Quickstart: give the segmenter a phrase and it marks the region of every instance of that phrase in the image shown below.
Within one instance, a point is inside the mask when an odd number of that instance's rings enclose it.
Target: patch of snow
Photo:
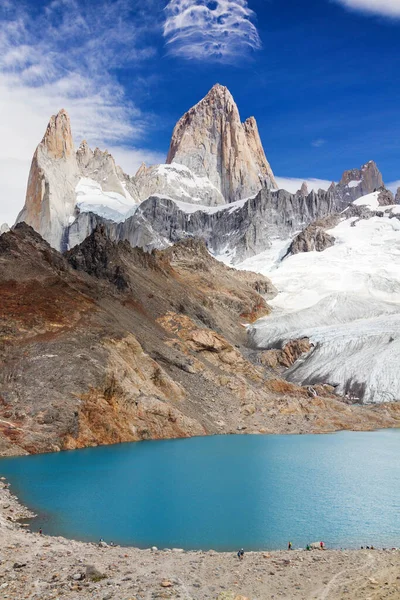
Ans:
[[[373,193],[363,196],[353,202],[354,205],[362,206],[366,206],[372,210],[377,210],[383,208],[379,205],[378,198],[380,192],[373,192]]]
[[[126,216],[131,210],[137,206],[129,193],[125,196],[116,192],[103,192],[101,184],[90,178],[85,177],[80,179],[75,189],[76,193],[76,205],[81,212],[92,212],[104,218],[119,222],[125,220]]]
[[[169,184],[175,184],[184,183],[185,186],[195,189],[209,189],[218,193],[218,189],[211,182],[208,177],[201,177],[196,175],[187,167],[178,163],[174,163],[170,164],[162,164],[157,166],[156,170],[158,174],[166,178]],[[184,189],[183,194],[190,197],[194,201],[201,201],[200,198],[190,196]]]
[[[351,180],[347,185],[347,187],[352,188],[358,187],[361,183],[361,181],[359,180]]]
[[[214,214],[218,212],[227,211],[231,213],[246,205],[244,204],[254,197],[236,201],[232,203],[215,206],[209,206],[194,204],[186,203],[170,198],[178,207],[181,211],[190,214],[201,211],[210,214]]]

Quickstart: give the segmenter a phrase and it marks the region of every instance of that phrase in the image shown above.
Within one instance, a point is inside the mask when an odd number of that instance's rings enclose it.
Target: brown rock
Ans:
[[[256,194],[263,186],[277,188],[273,174],[262,147],[255,119],[251,117],[243,125],[240,120],[239,112],[231,94],[226,87],[216,84],[202,100],[192,108],[179,120],[174,129],[166,162],[170,164],[175,162],[185,165],[198,176],[207,177],[222,194],[228,203]]]
[[[17,223],[24,221],[31,226],[47,241],[55,248],[59,250],[65,250],[63,243],[63,233],[74,213],[76,200],[75,189],[80,176],[75,154],[69,117],[63,108],[58,114],[52,116],[42,140],[38,146],[33,157],[29,177],[24,208],[17,217]]]
[[[312,224],[307,227],[294,238],[291,244],[287,254],[297,254],[303,252],[309,252],[314,251],[321,252],[334,245],[335,241],[334,237],[330,235],[321,227]]]
[[[386,189],[382,189],[379,194],[378,197],[378,202],[379,206],[389,206],[395,204],[394,196],[392,192],[391,191]]]
[[[293,340],[287,343],[282,350],[268,350],[261,353],[260,358],[261,363],[274,369],[278,368],[279,366],[288,368],[294,364],[303,354],[308,352],[311,350],[312,346],[307,338],[297,340]]]

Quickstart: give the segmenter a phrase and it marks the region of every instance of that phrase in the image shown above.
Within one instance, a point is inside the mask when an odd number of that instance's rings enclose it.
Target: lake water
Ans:
[[[301,436],[220,436],[179,440],[143,442],[43,455],[0,459],[0,473],[11,482],[13,492],[40,516],[32,524],[33,530],[43,526],[44,533],[97,542],[100,537],[119,544],[146,547],[231,550],[243,547],[249,550],[285,548],[289,539],[296,548],[322,539],[329,547],[356,547],[370,545],[387,547],[400,546],[400,430],[388,430],[368,433],[345,432],[331,435]]]

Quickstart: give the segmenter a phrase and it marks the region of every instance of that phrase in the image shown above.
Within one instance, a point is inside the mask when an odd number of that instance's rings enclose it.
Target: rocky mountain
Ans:
[[[80,214],[90,212],[115,222],[121,222],[133,214],[139,203],[155,195],[171,198],[179,202],[209,206],[216,206],[256,194],[263,186],[276,187],[275,181],[261,144],[255,119],[251,117],[242,125],[236,104],[226,87],[215,85],[206,97],[181,118],[174,130],[166,164],[147,167],[143,164],[134,177],[127,175],[116,164],[111,154],[97,148],[93,151],[84,140],[75,152],[68,114],[63,110],[52,117],[42,140],[36,149],[32,162],[24,207],[16,221],[28,223],[55,248],[63,251],[72,246],[68,228]]]
[[[0,362],[0,454],[32,453],[143,439],[177,437],[229,432],[326,431],[344,428],[366,429],[397,425],[396,405],[371,409],[348,405],[332,394],[332,388],[320,385],[311,397],[307,389],[282,380],[281,369],[309,348],[306,344],[292,344],[280,355],[249,352],[245,325],[270,312],[267,302],[277,293],[270,281],[263,276],[231,269],[212,258],[201,242],[188,240],[166,250],[147,253],[126,243],[112,243],[102,229],[97,229],[81,244],[63,256],[55,250],[30,227],[22,223],[0,237]]]
[[[24,222],[30,225],[38,232],[54,247],[60,250],[65,247],[65,234],[74,215],[76,199],[75,188],[79,180],[79,170],[74,148],[69,117],[65,111],[61,110],[57,115],[51,117],[43,138],[37,148],[33,157],[28,181],[25,206],[17,218],[17,222]]]
[[[254,195],[263,187],[277,188],[273,174],[264,152],[254,117],[249,118],[242,125],[238,109],[227,87],[216,84],[202,100],[181,117],[174,129],[167,158],[167,164],[176,163],[184,165],[200,177],[207,177],[222,194],[226,202],[233,202]]]
[[[65,251],[80,243],[101,223],[113,241],[128,240],[132,245],[147,249],[164,248],[172,243],[192,237],[203,239],[213,254],[234,263],[268,249],[274,239],[286,239],[302,230],[314,221],[344,210],[356,199],[379,189],[382,205],[392,202],[390,192],[385,190],[381,174],[373,160],[360,168],[345,172],[339,184],[332,184],[328,191],[308,192],[306,184],[295,194],[275,189],[276,183],[262,146],[255,119],[250,117],[242,124],[237,106],[227,88],[216,84],[206,96],[180,119],[174,129],[166,164],[147,167],[144,163],[133,177],[124,173],[107,151],[91,150],[84,141],[75,153],[68,114],[64,111],[52,117],[45,134],[34,155],[28,185],[25,205],[17,220],[27,222],[56,249]]]
[[[69,116],[64,109],[51,118],[43,138],[36,150],[31,165],[24,208],[17,217],[17,223],[24,222],[30,225],[39,233],[56,249],[63,251],[68,248],[68,227],[81,212],[94,211],[117,220],[129,211],[138,201],[137,192],[129,177],[116,166],[113,157],[108,153],[97,149],[93,152],[84,141],[76,153],[74,146]]]

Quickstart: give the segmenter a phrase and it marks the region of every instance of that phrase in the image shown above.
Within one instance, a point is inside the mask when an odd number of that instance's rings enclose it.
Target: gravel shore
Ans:
[[[357,600],[400,599],[400,551],[394,550],[331,550],[306,552],[300,550],[271,552],[245,553],[244,561],[239,561],[234,553],[200,552],[184,552],[178,549],[163,551],[97,545],[32,533],[20,521],[34,516],[29,510],[21,506],[3,478],[0,482],[0,598],[14,600],[62,600],[144,600],[163,599],[208,600],[267,600],[271,599],[306,600],[340,599]]]

